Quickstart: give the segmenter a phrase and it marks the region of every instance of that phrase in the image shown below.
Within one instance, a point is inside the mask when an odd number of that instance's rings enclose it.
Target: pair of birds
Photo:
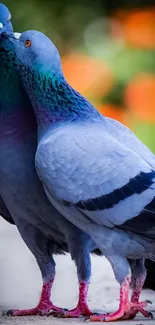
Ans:
[[[22,237],[29,248],[35,256],[41,271],[43,279],[43,288],[41,298],[38,306],[32,310],[18,311],[10,311],[14,315],[46,313],[51,309],[56,310],[58,314],[67,317],[89,316],[91,321],[107,321],[134,318],[139,311],[147,318],[153,315],[144,309],[148,302],[139,302],[140,294],[145,281],[146,273],[144,263],[145,257],[154,260],[155,252],[155,157],[151,151],[139,141],[131,131],[117,121],[103,116],[83,97],[68,84],[63,75],[59,53],[53,43],[42,33],[35,31],[29,31],[22,34],[12,34],[11,17],[7,8],[1,4],[0,9],[1,34],[0,39],[1,90],[0,103],[0,147],[1,151],[0,172],[0,194]],[[94,315],[89,309],[87,303],[87,294],[91,271],[90,252],[104,254],[112,266],[116,280],[120,283],[120,302],[119,309],[111,314]],[[62,310],[50,302],[50,294],[55,274],[55,263],[52,254],[65,252],[69,251],[76,264],[79,283],[79,300],[76,308],[71,311]],[[132,287],[131,299],[129,299],[129,287]]]
[[[13,30],[10,21],[11,16],[8,9],[2,4],[0,6],[0,21],[2,25],[0,32],[0,65],[1,69],[0,84],[0,150],[1,154],[0,165],[0,191],[1,199],[0,214],[8,218],[12,217],[23,239],[35,257],[41,271],[43,282],[41,297],[37,307],[29,310],[13,310],[8,312],[8,314],[15,315],[34,315],[38,313],[45,314],[52,310],[61,311],[62,309],[54,305],[50,300],[51,290],[55,276],[55,262],[52,254],[62,254],[69,251],[77,267],[77,271],[79,283],[79,301],[76,309],[65,316],[89,315],[90,311],[87,305],[87,292],[91,271],[90,251],[100,255],[100,253],[95,244],[88,235],[68,221],[58,212],[50,202],[47,197],[35,169],[34,160],[35,154],[37,147],[37,125],[35,116],[29,99],[25,92],[18,75],[16,71],[17,61],[13,45],[5,36],[4,32]]]

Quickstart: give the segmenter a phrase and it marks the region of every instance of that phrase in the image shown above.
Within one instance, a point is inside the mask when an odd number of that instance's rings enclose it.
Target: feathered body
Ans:
[[[134,232],[137,240],[137,234],[143,234],[146,241],[146,235],[149,247],[150,239],[155,239],[154,234],[155,219],[154,215],[155,211],[155,157],[144,145],[136,153],[134,145],[139,145],[140,141],[127,129],[126,130],[128,137],[135,138],[135,143],[124,144],[118,141],[122,131],[122,125],[116,134],[116,124],[113,128],[113,120],[107,119],[102,116],[80,95],[71,88],[63,78],[53,81],[53,78],[47,78],[46,74],[41,76],[34,70],[32,74],[28,73],[25,79],[26,84],[29,85],[29,79],[32,78],[33,82],[33,86],[29,91],[32,103],[35,103],[38,119],[38,124],[40,132],[39,137],[39,143],[36,158],[36,167],[44,186],[49,193],[64,203],[65,209],[75,206],[78,210],[83,212],[91,219],[99,225],[105,226],[111,229],[115,227]],[[127,244],[129,252],[127,257],[131,257],[131,247]],[[36,95],[39,88],[40,96]],[[141,203],[137,200],[141,196]],[[79,228],[78,219],[77,218],[76,223]],[[141,247],[142,257],[144,252]],[[143,237],[139,237],[140,243]],[[94,110],[91,115],[90,109]],[[107,231],[107,238],[109,233],[109,229]],[[148,255],[150,252],[150,248],[148,248]],[[96,144],[93,148],[92,143]],[[112,168],[113,174],[110,174]],[[86,224],[85,230],[88,229]],[[126,138],[123,142],[127,142]],[[66,181],[68,186],[66,189]]]
[[[109,321],[121,318],[133,318],[139,310],[146,316],[151,316],[142,308],[147,304],[139,302],[139,297],[145,278],[146,272],[143,264],[144,258],[155,255],[155,157],[151,151],[139,141],[131,131],[116,121],[104,117],[83,97],[68,84],[63,76],[59,54],[51,41],[44,35],[35,31],[29,31],[22,34],[18,41],[13,41],[19,62],[19,70],[33,106],[36,115],[38,126],[38,146],[36,154],[36,166],[38,174],[44,186],[45,191],[52,204],[70,221],[78,227],[89,234],[92,239],[105,255],[111,264],[116,278],[121,285],[120,296],[120,306],[118,311],[111,315],[100,315],[97,319]],[[128,296],[128,291],[132,276],[133,294],[129,303]],[[25,46],[28,39],[30,47]],[[94,315],[91,320],[97,320]]]
[[[55,275],[55,263],[53,258],[53,254],[62,254],[69,251],[77,267],[78,278],[80,282],[80,296],[82,292],[83,302],[79,301],[79,313],[90,314],[86,301],[86,290],[88,286],[91,271],[90,252],[93,252],[96,246],[90,237],[64,218],[52,205],[46,196],[44,190],[35,170],[34,160],[37,143],[37,126],[35,116],[29,100],[22,86],[18,75],[16,71],[17,63],[13,45],[6,37],[3,33],[0,42],[0,64],[1,68],[0,85],[0,149],[1,153],[0,168],[0,193],[22,237],[29,248],[36,258],[42,274],[43,280],[43,288],[41,298],[39,304],[36,308],[30,310],[16,311],[10,313],[14,315],[26,315],[40,313],[46,313],[50,310],[62,310],[50,303],[50,293]],[[96,254],[100,254],[100,250],[96,250]],[[83,297],[83,290],[85,294]]]

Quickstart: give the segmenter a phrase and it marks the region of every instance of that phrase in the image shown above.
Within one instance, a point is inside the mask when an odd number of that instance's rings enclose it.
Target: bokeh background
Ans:
[[[93,102],[97,109],[107,116],[115,118],[132,129],[143,142],[146,143],[155,153],[155,6],[154,1],[144,0],[80,0],[76,1],[72,0],[59,0],[55,1],[39,0],[29,0],[21,1],[13,0],[3,1],[9,7],[12,14],[12,20],[15,30],[20,32],[29,29],[37,29],[43,32],[51,38],[58,48],[61,54],[64,73],[69,83],[76,89]]]

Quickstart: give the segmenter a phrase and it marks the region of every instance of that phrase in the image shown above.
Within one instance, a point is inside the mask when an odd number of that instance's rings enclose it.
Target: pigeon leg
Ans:
[[[132,289],[131,302],[134,303],[138,303],[139,301],[140,296],[146,277],[146,270],[145,266],[144,261],[143,259],[138,259],[140,260],[131,261],[130,265],[131,265],[132,274],[131,285]]]
[[[87,295],[89,284],[88,282],[82,282],[82,280],[79,284],[79,299],[77,305],[74,309],[67,311],[63,311],[51,313],[56,317],[61,318],[77,318],[81,316],[87,316],[93,314],[90,310],[87,303]]]
[[[144,263],[144,260],[134,260],[136,261],[131,261],[132,276],[132,280],[131,284],[132,288],[131,303],[134,304],[139,304],[139,301],[140,296],[143,286],[145,282],[146,276],[146,271]],[[124,319],[134,319],[139,310],[137,310],[133,307],[132,306],[128,314],[127,312],[123,318]],[[151,313],[147,313],[149,312],[143,310],[142,313],[145,317],[151,317]],[[143,302],[143,303],[145,307],[147,304],[147,302]],[[142,302],[140,303],[141,305],[142,303]]]
[[[123,319],[125,318],[126,319],[124,316],[128,315],[134,312],[141,312],[145,317],[149,317],[152,318],[152,314],[146,311],[145,311],[144,307],[146,307],[147,303],[145,302],[134,302],[136,303],[129,302],[129,290],[131,279],[132,278],[128,276],[122,284],[120,290],[120,302],[119,309],[115,312],[110,314],[106,314],[94,315],[90,316],[90,321],[94,322],[101,321],[106,322],[110,322]]]
[[[42,290],[39,303],[38,304],[35,308],[30,309],[18,310],[12,309],[14,310],[9,310],[7,313],[8,316],[19,316],[38,315],[36,314],[42,315],[46,315],[51,310],[59,311],[63,309],[56,306],[50,301],[51,291],[54,282],[55,276],[55,262],[52,256],[47,256],[47,254],[40,257],[41,256],[37,257],[36,256],[37,262],[41,271],[43,282]]]
[[[143,274],[136,279],[136,282],[132,292],[130,308],[128,312],[126,312],[123,318],[124,319],[134,319],[138,312],[141,312],[145,317],[152,318],[152,314],[144,309],[147,305],[148,304],[147,301],[141,302],[139,302],[140,295],[143,287],[143,285],[145,281],[145,277]]]
[[[56,306],[50,301],[51,289],[54,281],[52,280],[47,281],[49,282],[44,282],[43,284],[42,291],[39,303],[35,308],[22,310],[9,310],[7,313],[8,316],[22,316],[35,315],[39,314],[42,315],[49,314],[47,313],[51,310],[59,311],[62,310],[62,309]]]
[[[79,283],[79,297],[77,305],[74,309],[67,311],[55,313],[54,312],[54,316],[58,317],[69,318],[76,318],[82,316],[86,316],[94,314],[90,311],[90,310],[88,306],[87,299],[89,284],[91,273],[91,267],[90,252],[91,248],[89,247],[89,243],[90,243],[88,235],[80,231],[77,235],[76,241],[73,237],[73,240],[69,239],[70,241],[70,252],[73,260],[74,260],[77,267],[77,272]]]
[[[108,259],[113,269],[115,276],[116,280],[120,283],[120,301],[119,308],[116,312],[108,314],[96,314],[90,316],[90,321],[102,321],[107,322],[125,319],[130,317],[128,316],[132,314],[136,314],[135,315],[139,312],[141,312],[145,317],[149,317],[152,318],[152,314],[148,312],[143,308],[147,306],[147,302],[141,302],[137,301],[137,297],[139,300],[139,297],[141,289],[139,286],[140,285],[141,287],[142,283],[137,282],[137,275],[139,272],[134,273],[134,277],[136,281],[137,285],[136,287],[135,285],[135,291],[133,291],[132,300],[130,303],[129,298],[129,291],[132,279],[131,274],[131,269],[133,272],[133,269],[131,264],[125,257],[115,256],[117,255],[113,256],[107,256]],[[135,298],[135,294],[136,296],[136,301]],[[134,297],[134,302],[133,300]]]
[[[122,318],[123,317],[125,312],[128,307],[129,303],[128,297],[129,293],[129,288],[131,280],[131,278],[129,275],[124,281],[121,286],[120,289],[120,303],[119,308],[116,312],[109,314],[104,314],[94,315],[90,316],[90,321],[106,321],[108,322],[117,320]]]
[[[92,314],[88,306],[87,301],[87,296],[89,285],[89,283],[87,282],[80,282],[79,285],[79,299],[76,308],[72,309],[73,310],[67,311],[65,312],[63,317],[78,317],[82,315],[84,316],[88,316],[88,315]]]
[[[142,274],[142,275],[139,276],[136,280],[135,286],[134,287],[132,291],[131,302],[134,303],[138,303],[140,296],[145,280],[146,276]]]

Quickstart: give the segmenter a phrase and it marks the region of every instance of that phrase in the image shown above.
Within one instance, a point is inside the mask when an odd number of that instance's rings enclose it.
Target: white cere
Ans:
[[[18,40],[20,39],[21,33],[15,32],[14,33],[14,38]]]
[[[4,28],[3,27],[3,25],[0,21],[0,29]]]

